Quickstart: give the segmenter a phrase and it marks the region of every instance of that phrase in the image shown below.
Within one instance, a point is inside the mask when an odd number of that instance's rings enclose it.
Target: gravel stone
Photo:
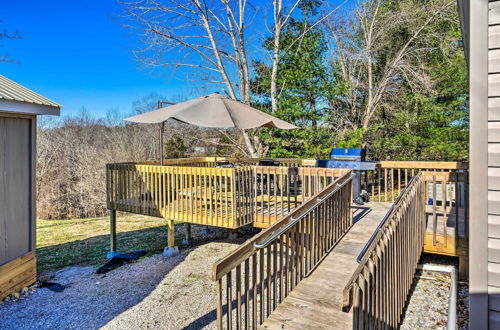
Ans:
[[[65,290],[59,294],[44,287],[33,291],[22,300],[6,300],[0,307],[0,329],[95,329],[103,327],[107,329],[143,329],[147,328],[164,329],[190,329],[215,328],[216,313],[215,284],[211,279],[212,266],[217,260],[236,248],[239,244],[245,241],[249,237],[231,241],[211,242],[203,245],[182,249],[177,257],[166,259],[158,254],[121,267],[104,275],[96,275],[94,267],[67,267],[55,273],[52,281],[66,286]]]
[[[457,324],[459,330],[468,330],[469,314],[469,287],[467,282],[458,282],[457,303],[457,318],[458,326]]]
[[[451,286],[451,277],[449,273],[441,272],[422,271],[417,270],[407,304],[406,310],[404,311],[401,329],[446,329],[447,325],[449,301]]]

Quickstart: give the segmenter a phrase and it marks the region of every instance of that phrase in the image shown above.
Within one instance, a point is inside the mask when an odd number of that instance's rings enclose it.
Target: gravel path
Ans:
[[[53,281],[68,286],[63,293],[53,292],[45,288],[38,289],[16,301],[7,301],[0,304],[0,329],[94,329],[102,327],[109,329],[142,329],[147,328],[170,329],[190,328],[195,329],[215,327],[216,314],[215,309],[215,283],[210,280],[212,265],[218,259],[234,249],[247,238],[243,238],[236,241],[213,242],[181,251],[180,255],[174,258],[166,259],[159,255],[152,256],[135,263],[128,264],[105,275],[96,275],[94,267],[67,267],[57,272]]]

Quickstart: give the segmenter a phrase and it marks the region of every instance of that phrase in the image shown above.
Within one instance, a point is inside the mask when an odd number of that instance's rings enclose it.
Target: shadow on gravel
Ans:
[[[37,251],[46,262],[58,263],[58,259],[76,256],[77,264],[94,264],[93,266],[77,267],[67,267],[56,272],[52,280],[66,286],[65,292],[52,292],[45,288],[39,289],[20,300],[6,302],[0,305],[0,329],[20,328],[25,329],[85,328],[95,329],[104,326],[119,315],[138,304],[151,294],[165,277],[188,257],[194,248],[209,242],[227,241],[227,230],[220,230],[215,227],[209,235],[200,235],[199,230],[205,227],[198,226],[193,229],[193,244],[183,247],[179,256],[169,259],[165,259],[159,255],[128,264],[102,275],[95,274],[95,264],[107,260],[101,257],[107,252],[108,235],[103,235],[65,244],[40,249]],[[165,231],[146,229],[118,234],[118,246],[121,251],[144,249],[150,254],[160,252],[166,243]],[[209,324],[215,320],[216,315],[215,311],[200,318],[197,328],[202,324]],[[250,237],[245,235],[238,239],[239,243]],[[144,239],[146,235],[153,235],[148,239]]]
[[[215,309],[200,317],[192,322],[188,325],[181,329],[184,330],[195,330],[203,328],[211,324],[216,322],[217,318],[217,310]],[[224,313],[226,313],[227,308],[224,308],[223,314]]]
[[[98,235],[92,237],[62,244],[49,246],[36,249],[37,257],[37,269],[39,273],[47,271],[51,271],[69,266],[92,265],[102,264],[107,262],[106,255],[109,250],[109,235]],[[117,246],[119,251],[123,253],[140,250],[146,251],[148,256],[162,252],[167,243],[167,226],[159,226],[150,228],[117,233]],[[200,234],[200,231],[206,226],[192,225],[192,231],[194,240],[192,244],[197,245],[207,242],[220,240],[226,238],[229,230],[222,228],[213,228],[210,234]],[[184,224],[176,224],[176,245],[183,247],[181,243],[184,236]]]
[[[159,258],[148,258],[136,263],[127,264],[104,275],[95,274],[95,268],[91,266],[81,267],[67,267],[55,273],[53,281],[65,286],[65,290],[61,292],[52,292],[45,288],[40,288],[24,299],[6,302],[0,305],[0,329],[50,329],[83,328],[96,329],[105,325],[123,312],[139,303],[151,293],[164,278],[170,272],[189,255],[189,251],[185,251],[178,256],[167,261],[163,261]]]

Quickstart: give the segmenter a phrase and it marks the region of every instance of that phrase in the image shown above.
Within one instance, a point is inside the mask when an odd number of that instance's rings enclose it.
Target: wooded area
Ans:
[[[457,8],[454,0],[367,0],[336,2],[315,0],[275,0],[263,4],[255,0],[226,1],[120,0],[122,24],[141,40],[143,46],[133,54],[143,65],[157,74],[171,68],[177,77],[192,81],[195,86],[218,90],[230,97],[252,105],[300,127],[290,131],[263,129],[240,131],[200,129],[177,123],[167,123],[165,157],[205,155],[327,158],[331,147],[365,147],[371,160],[414,160],[467,161],[468,143],[467,75]],[[99,216],[105,214],[105,163],[144,160],[157,158],[157,127],[125,124],[119,115],[111,114],[106,119],[96,119],[83,112],[80,116],[40,124],[38,142],[38,218],[57,218]],[[131,107],[134,113],[153,110],[158,99],[173,100],[153,94]]]
[[[81,116],[64,118],[61,123],[41,122],[38,132],[37,151],[37,208],[38,218],[47,219],[59,219],[102,216],[107,214],[106,203],[106,163],[158,159],[158,149],[157,144],[158,126],[114,124],[111,119],[95,119],[82,112]],[[177,158],[195,154],[203,155],[215,148],[210,137],[214,134],[209,130],[198,130],[185,124],[171,123],[165,131],[166,141],[164,148],[164,156],[168,158]],[[202,150],[196,149],[195,146],[201,146]]]

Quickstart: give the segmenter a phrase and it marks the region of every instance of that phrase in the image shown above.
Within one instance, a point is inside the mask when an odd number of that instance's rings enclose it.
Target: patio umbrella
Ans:
[[[265,127],[285,129],[293,129],[298,127],[293,125],[238,101],[223,96],[216,93],[191,100],[130,117],[123,120],[139,123],[162,123],[168,119],[173,118],[179,121],[202,127],[223,128],[231,128],[248,129],[260,127]]]
[[[172,118],[182,122],[202,127],[221,128],[236,128],[244,130],[260,127],[264,127],[286,129],[293,129],[297,128],[296,126],[265,113],[243,103],[215,93],[205,96],[145,113],[126,118],[123,120],[139,123],[163,123],[168,119]],[[163,162],[162,147],[160,151],[161,162]],[[159,144],[162,145],[162,140]]]

